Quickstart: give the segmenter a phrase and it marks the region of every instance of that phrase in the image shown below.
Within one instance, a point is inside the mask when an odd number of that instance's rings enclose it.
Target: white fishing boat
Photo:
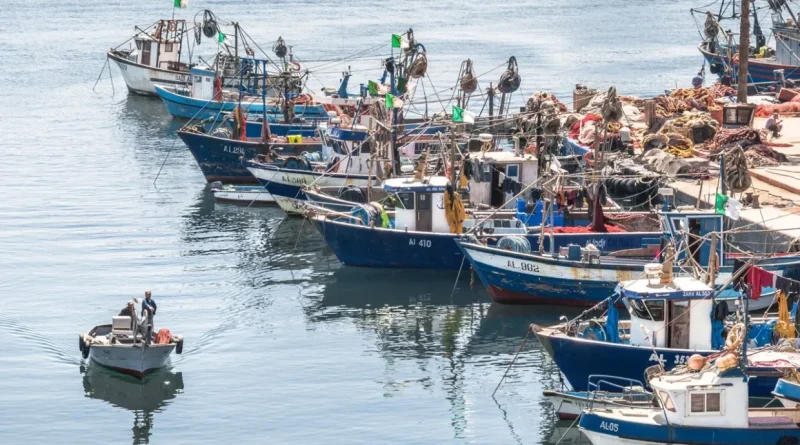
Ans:
[[[588,384],[592,391],[574,391],[566,390],[562,391],[546,390],[542,393],[550,401],[559,420],[573,420],[580,416],[582,411],[590,408],[597,409],[620,407],[653,407],[653,395],[645,390],[640,381],[602,375],[591,375]]]
[[[658,408],[634,408],[588,409],[581,414],[579,427],[594,445],[670,444],[692,444],[699,445],[724,444],[728,445],[793,444],[800,443],[800,408],[748,408],[748,380],[756,377],[743,374],[736,353],[727,353],[712,363],[707,363],[699,370],[687,369],[666,374],[658,365],[648,368],[649,383],[658,401]]]
[[[137,27],[135,36],[131,39],[133,44],[127,49],[113,48],[108,51],[107,55],[108,59],[116,63],[129,91],[143,95],[155,95],[154,84],[185,85],[191,82],[189,72],[190,64],[186,63],[188,57],[182,56],[183,38],[189,34],[185,20],[175,19],[158,21],[153,25],[143,30]]]
[[[114,316],[111,324],[97,325],[87,332],[79,335],[79,347],[84,358],[88,358],[100,365],[114,370],[141,378],[148,373],[165,366],[168,362],[172,352],[182,353],[183,345],[183,337],[179,335],[171,335],[168,330],[161,330],[158,335],[153,335],[150,344],[146,344],[145,338],[132,329],[131,316]]]
[[[211,190],[214,195],[215,201],[221,203],[227,203],[247,205],[271,205],[276,203],[275,198],[262,186],[242,186],[224,185],[218,182],[211,183]]]

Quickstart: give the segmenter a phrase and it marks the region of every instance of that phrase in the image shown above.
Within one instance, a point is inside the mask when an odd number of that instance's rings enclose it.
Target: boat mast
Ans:
[[[747,104],[748,74],[748,67],[750,31],[750,0],[742,0],[741,11],[739,49],[739,65],[737,79],[737,101],[743,104]]]

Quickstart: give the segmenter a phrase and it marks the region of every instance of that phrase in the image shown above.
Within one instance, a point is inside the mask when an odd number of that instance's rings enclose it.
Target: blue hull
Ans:
[[[768,427],[734,428],[702,427],[677,425],[656,425],[628,420],[617,416],[604,416],[602,412],[590,412],[582,414],[579,425],[581,429],[613,438],[635,440],[644,442],[682,444],[715,445],[757,445],[791,443],[798,443],[787,440],[800,438],[800,430],[793,424]]]
[[[354,266],[388,268],[422,268],[458,270],[463,265],[464,269],[469,266],[456,242],[460,235],[445,233],[407,232],[401,230],[375,229],[359,225],[335,221],[320,221],[314,218],[313,222],[342,263]],[[621,246],[631,246],[640,247],[642,242],[655,236],[648,233],[630,233],[626,234],[558,234],[554,236],[556,248],[589,240],[604,241],[599,244],[615,250],[630,248]],[[538,235],[526,236],[532,245],[538,245]],[[300,191],[300,187],[294,187],[294,193]],[[274,195],[273,189],[268,186],[269,191]],[[609,297],[607,291],[603,298]]]
[[[172,90],[161,87],[155,86],[156,94],[161,98],[171,115],[182,118],[198,120],[216,120],[221,118],[221,112],[232,112],[239,104],[235,102],[223,102],[216,100],[203,100],[176,93]],[[306,106],[302,105],[295,105],[295,115],[310,119],[328,119],[327,113],[321,105]],[[260,115],[264,114],[265,108],[260,100],[248,101],[240,103],[244,113]],[[265,114],[282,117],[282,110],[274,106],[267,105]]]
[[[774,71],[780,69],[785,70],[785,79],[800,80],[800,67],[760,62],[756,59],[750,58],[748,64],[748,83],[758,83],[775,82]],[[715,63],[724,67],[730,62],[725,57],[705,51],[701,48],[700,50],[709,65]],[[733,68],[733,76],[734,80],[738,78],[738,63],[734,63]],[[721,71],[717,74],[721,77],[725,72]]]
[[[303,151],[319,151],[322,147],[317,143],[307,144],[265,144],[258,142],[233,140],[215,137],[210,135],[191,132],[179,131],[178,134],[189,149],[208,182],[220,181],[224,183],[258,183],[256,179],[242,164],[242,158],[251,159],[260,154],[267,154],[271,149],[280,154],[287,155],[293,155]]]
[[[588,380],[590,375],[611,375],[628,379],[643,380],[645,368],[658,363],[652,348],[610,343],[560,335],[548,335],[536,333],[539,341],[546,350],[575,391],[589,391]],[[749,367],[748,372],[751,377],[749,383],[750,397],[772,397],[771,393],[782,374],[778,369]],[[667,370],[674,368],[677,364],[685,364],[690,356],[696,353],[706,356],[716,352],[712,350],[704,351],[657,348],[654,349],[664,363]]]

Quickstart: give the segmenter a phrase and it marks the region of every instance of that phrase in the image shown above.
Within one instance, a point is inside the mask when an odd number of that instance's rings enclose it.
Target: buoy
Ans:
[[[176,353],[178,354],[182,354],[184,341],[182,337],[178,342],[176,348]]]
[[[85,342],[82,351],[82,356],[85,360],[86,359],[89,357],[91,346],[89,342]]]
[[[84,348],[84,340],[82,336],[80,334],[79,336],[79,349],[81,353],[83,352]]]
[[[699,354],[693,354],[689,359],[687,363],[688,367],[692,370],[698,371],[702,369],[704,365],[704,357]]]

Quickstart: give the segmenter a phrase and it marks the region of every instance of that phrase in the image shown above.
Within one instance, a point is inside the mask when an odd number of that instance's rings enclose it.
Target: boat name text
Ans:
[[[227,153],[237,154],[242,156],[245,155],[245,149],[242,147],[238,147],[225,145],[224,147],[223,145],[223,151]]]
[[[604,430],[611,432],[618,432],[619,430],[619,426],[617,423],[602,421],[599,427]]]
[[[411,238],[409,238],[409,246],[417,246],[425,248],[430,248],[432,244],[430,240],[422,239],[418,240]]]
[[[518,264],[512,260],[508,260],[507,267],[514,269],[539,273],[539,266],[533,263],[521,262]]]

